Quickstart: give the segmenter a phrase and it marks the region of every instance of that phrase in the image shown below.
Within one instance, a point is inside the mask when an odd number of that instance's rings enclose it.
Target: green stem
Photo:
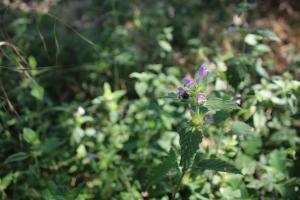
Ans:
[[[174,191],[172,195],[171,200],[175,200],[176,195],[179,189],[184,176],[186,172],[186,170],[183,170],[183,171],[178,181]]]
[[[36,155],[32,156],[34,157],[35,163],[36,168],[38,177],[40,176],[40,169],[39,162]]]

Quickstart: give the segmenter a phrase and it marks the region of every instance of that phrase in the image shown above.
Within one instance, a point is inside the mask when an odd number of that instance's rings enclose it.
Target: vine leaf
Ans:
[[[179,141],[181,149],[181,156],[180,165],[183,167],[183,171],[188,169],[189,168],[194,157],[196,153],[199,148],[199,145],[202,139],[202,133],[195,129],[185,128],[187,129],[182,129],[182,131],[180,131],[180,137]]]
[[[148,186],[158,183],[160,181],[168,175],[171,175],[179,172],[179,169],[176,157],[176,154],[174,150],[172,149],[171,149],[168,156],[164,159],[162,163],[161,163],[157,166],[153,168],[152,169],[148,177]]]

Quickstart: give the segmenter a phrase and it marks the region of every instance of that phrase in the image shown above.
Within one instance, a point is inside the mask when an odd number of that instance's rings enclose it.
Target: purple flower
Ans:
[[[190,87],[194,84],[194,80],[189,76],[185,76],[182,81],[183,82],[185,86]]]
[[[203,103],[207,102],[207,100],[204,94],[200,92],[200,93],[197,94],[197,103],[200,104],[205,104]]]
[[[178,97],[182,97],[184,99],[188,99],[189,97],[188,93],[183,89],[185,88],[179,87],[178,86],[178,91],[176,95]]]
[[[203,116],[203,120],[208,123],[210,123],[214,120],[213,119],[212,115],[208,114],[207,114]]]
[[[94,160],[92,159],[96,158],[96,154],[94,153],[88,153],[88,159],[90,160]]]
[[[183,96],[186,92],[184,89],[185,88],[179,87],[178,88],[178,92],[176,94],[177,97]]]
[[[199,67],[198,71],[197,71],[195,76],[196,80],[198,80],[203,77],[205,77],[208,73],[204,64],[201,64]]]

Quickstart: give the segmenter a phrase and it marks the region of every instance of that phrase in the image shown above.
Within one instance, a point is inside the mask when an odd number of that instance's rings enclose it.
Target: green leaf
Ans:
[[[134,88],[135,86],[135,89],[137,93],[140,97],[144,95],[146,92],[148,87],[147,83],[143,82],[136,82]]]
[[[175,93],[171,92],[169,93],[162,98],[177,99],[178,99]]]
[[[253,134],[252,129],[249,125],[243,122],[237,121],[235,123],[234,121],[231,127],[232,130],[234,134],[238,134],[241,135],[246,134],[246,135],[250,134],[251,135]]]
[[[118,90],[114,92],[113,91],[113,96],[114,100],[118,100],[126,94],[126,91],[124,90]]]
[[[10,185],[13,180],[14,176],[14,175],[11,171],[10,173],[5,176],[5,177],[0,179],[0,190],[3,191]]]
[[[252,64],[251,59],[248,57],[238,57],[236,58],[232,58],[230,59],[226,62],[227,66],[226,76],[229,84],[235,88],[238,88],[242,82],[244,82],[249,76],[249,68],[251,68]]]
[[[171,149],[168,156],[166,157],[162,163],[152,169],[148,177],[148,186],[155,184],[162,180],[164,178],[169,174],[172,174],[172,172],[178,173],[179,171],[178,163],[177,162],[175,150]]]
[[[172,47],[169,42],[168,42],[164,40],[162,40],[158,41],[158,42],[161,48],[165,50],[167,52],[171,52],[172,51]]]
[[[28,61],[30,68],[35,69],[37,67],[37,63],[36,59],[32,56],[29,56]]]
[[[257,30],[256,33],[272,41],[280,41],[280,38],[273,32],[269,30]]]
[[[6,164],[9,163],[21,161],[26,159],[30,156],[26,153],[24,152],[20,152],[13,154],[8,157],[5,161],[4,163]]]
[[[193,165],[193,169],[211,170],[222,172],[226,172],[230,173],[241,174],[240,170],[239,170],[234,166],[229,163],[226,162],[221,160],[215,159],[200,159],[202,160],[195,161],[195,162]]]
[[[34,97],[39,100],[42,100],[44,96],[44,88],[43,88],[39,85],[36,83],[32,85],[30,94]]]
[[[253,46],[257,44],[257,36],[254,34],[247,34],[245,38],[245,42],[250,45]]]
[[[214,98],[209,98],[206,104],[205,105],[208,109],[213,110],[219,110],[228,111],[236,109],[239,109],[238,105],[233,101],[229,100],[224,100],[219,98],[213,97]]]
[[[262,141],[260,137],[256,137],[252,135],[248,135],[246,138],[246,140],[241,143],[241,147],[244,149],[245,153],[252,156],[260,152],[260,150],[262,146]]]
[[[64,141],[60,140],[57,138],[49,138],[51,139],[47,139],[47,141],[41,145],[37,147],[39,148],[38,149],[44,152],[45,153],[50,152],[56,150],[58,150],[58,146],[59,148],[63,143],[64,145]]]
[[[225,121],[228,117],[229,116],[227,112],[223,111],[218,111],[213,115],[213,119],[215,120],[212,120],[216,123],[220,123]]]
[[[27,128],[23,128],[23,136],[25,141],[30,144],[38,144],[40,143],[38,137],[37,133],[32,130],[33,129]]]
[[[199,148],[199,144],[201,143],[202,137],[202,133],[195,129],[194,128],[192,129],[188,127],[183,129],[182,129],[179,134],[180,135],[179,144],[180,142],[181,152],[181,157],[180,164],[183,168],[183,170],[187,170],[190,166],[191,162],[193,159],[196,153]]]

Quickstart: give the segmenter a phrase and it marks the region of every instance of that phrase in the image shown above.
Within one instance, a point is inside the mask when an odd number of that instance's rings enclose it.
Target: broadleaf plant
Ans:
[[[177,193],[179,189],[184,176],[190,172],[196,172],[206,170],[215,170],[213,171],[241,174],[240,170],[239,170],[228,162],[214,158],[207,158],[201,155],[199,151],[203,136],[206,129],[220,114],[222,111],[222,116],[226,116],[222,121],[226,120],[229,112],[236,109],[240,109],[236,102],[227,98],[229,97],[222,98],[212,95],[212,91],[208,91],[208,79],[210,74],[204,64],[201,64],[194,78],[187,76],[182,79],[183,86],[178,87],[178,91],[176,94],[170,93],[165,97],[185,106],[190,110],[190,120],[179,125],[179,131],[180,159],[174,159],[175,152],[171,151],[169,157],[173,157],[172,161],[180,160],[179,178],[176,185],[173,193],[171,199],[175,199]],[[170,158],[167,158],[164,162],[159,165],[151,174],[152,177],[156,177],[155,174],[159,174],[159,178],[152,178],[152,184],[161,180],[161,176],[166,174],[173,167],[169,164],[174,164],[178,170],[178,163],[170,162]]]

